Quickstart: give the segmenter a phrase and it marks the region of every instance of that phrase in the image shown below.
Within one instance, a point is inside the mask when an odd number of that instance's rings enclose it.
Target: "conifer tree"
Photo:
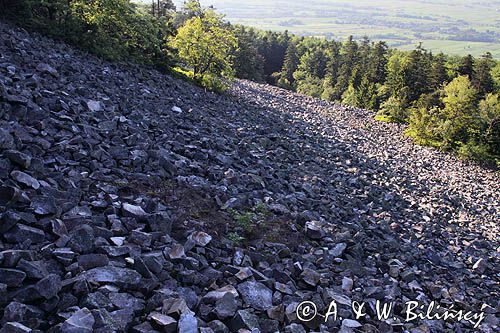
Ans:
[[[480,59],[476,61],[473,80],[473,84],[478,92],[478,97],[483,97],[487,94],[494,91],[495,85],[492,75],[491,71],[494,65],[494,61],[492,56],[490,52],[484,54]]]
[[[334,99],[339,99],[347,88],[351,81],[354,67],[356,65],[358,58],[358,44],[353,40],[353,36],[350,36],[347,41],[343,44],[340,52],[341,56],[341,63],[336,84],[334,90],[333,94]]]
[[[474,60],[473,56],[469,54],[461,59],[458,69],[458,74],[464,76],[464,75],[469,77],[469,80],[472,80],[474,76]]]
[[[448,76],[446,66],[446,59],[443,53],[439,53],[439,54],[433,57],[432,63],[432,67],[430,73],[429,79],[430,87],[433,89],[439,89],[442,84],[448,81]]]
[[[278,81],[278,85],[284,88],[291,89],[293,90],[295,86],[295,80],[293,74],[297,69],[299,65],[299,57],[297,48],[296,43],[292,41],[289,44],[285,56],[283,67],[281,71],[280,80]]]

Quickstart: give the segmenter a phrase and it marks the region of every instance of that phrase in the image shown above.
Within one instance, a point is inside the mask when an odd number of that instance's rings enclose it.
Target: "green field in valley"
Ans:
[[[287,30],[295,34],[337,39],[342,40],[351,35],[359,39],[366,35],[371,39],[387,41],[390,46],[407,50],[415,47],[419,42],[423,42],[424,47],[435,52],[442,51],[449,54],[463,55],[470,54],[478,56],[488,51],[492,53],[495,58],[500,59],[500,1],[434,0],[418,0],[414,1],[392,0],[369,1],[365,0],[352,1],[332,0],[290,0],[286,1],[252,0],[200,0],[204,6],[212,5],[230,21],[260,28],[281,31]],[[184,1],[174,1],[178,7]]]

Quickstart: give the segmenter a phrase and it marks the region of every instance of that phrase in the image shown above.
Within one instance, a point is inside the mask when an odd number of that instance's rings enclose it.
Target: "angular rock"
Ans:
[[[237,290],[231,285],[227,285],[227,286],[216,289],[218,290],[208,292],[205,296],[202,297],[202,302],[207,303],[214,303],[221,299],[225,296],[225,294],[229,292],[230,293],[234,295],[232,296],[238,297],[239,295]]]
[[[45,63],[39,63],[36,68],[37,70],[43,74],[49,74],[55,77],[59,76],[58,75],[58,73],[56,69],[55,69],[51,66]]]
[[[92,100],[88,100],[86,103],[87,109],[91,112],[97,112],[101,111],[101,103],[98,101]]]
[[[21,166],[25,169],[29,168],[31,164],[31,157],[19,151],[13,150],[8,150],[4,152],[4,155],[11,161]]]
[[[320,280],[321,276],[320,274],[313,270],[308,268],[305,268],[301,275],[302,280],[310,286],[315,287],[317,286]]]
[[[306,235],[310,238],[314,240],[318,240],[324,237],[325,237],[325,232],[321,226],[317,225],[317,223],[313,222],[307,222],[305,226],[305,229]]]
[[[212,237],[206,233],[204,232],[198,231],[194,231],[196,232],[191,233],[188,239],[193,240],[196,244],[196,245],[204,247],[205,246],[209,244],[212,239]]]
[[[86,255],[82,255],[78,256],[78,263],[80,267],[84,270],[88,270],[93,268],[106,266],[109,264],[109,260],[107,256],[103,254],[84,254]]]
[[[183,246],[179,244],[175,244],[168,253],[169,258],[173,260],[177,259],[181,259],[186,257]]]
[[[21,216],[18,214],[14,212],[8,211],[9,212],[2,213],[0,216],[0,233],[4,233],[10,229],[14,226],[21,220]]]
[[[255,309],[265,311],[273,306],[272,301],[272,291],[263,284],[259,282],[253,281],[246,281],[237,286],[238,291],[242,297],[244,302]]]
[[[8,242],[15,243],[22,243],[26,241],[30,241],[31,243],[36,244],[43,243],[45,240],[45,234],[42,230],[35,228],[27,226],[19,223],[14,226],[4,233],[4,237]]]
[[[122,212],[123,216],[128,217],[140,218],[144,218],[150,215],[146,213],[141,206],[133,205],[127,203],[123,203],[122,206]]]
[[[16,269],[0,268],[0,279],[1,283],[5,284],[9,287],[17,287],[21,286],[23,282],[26,277],[26,273],[22,271]]]
[[[72,315],[62,324],[61,329],[61,333],[89,333],[93,332],[93,327],[95,320],[91,312],[86,308],[84,308],[77,311]]]
[[[171,111],[175,113],[180,114],[182,113],[182,109],[180,107],[174,106],[171,108]]]
[[[40,184],[38,180],[23,172],[16,170],[15,170],[10,173],[11,177],[19,183],[20,183],[28,187],[30,187],[36,190],[40,188]]]
[[[338,243],[340,244],[336,244],[334,248],[331,250],[329,250],[329,254],[333,256],[334,257],[341,257],[347,247],[348,246],[344,243]]]
[[[135,271],[130,269],[126,268],[117,267],[108,265],[109,266],[100,267],[91,269],[83,273],[82,275],[88,282],[96,284],[105,283],[112,283],[121,286],[128,287],[132,286],[136,286],[140,283],[141,279],[141,275]]]
[[[78,227],[74,230],[70,232],[70,237],[68,245],[74,252],[81,253],[85,254],[91,252],[94,246],[94,231],[92,227],[86,224],[85,224]]]
[[[152,237],[151,234],[143,232],[136,230],[132,230],[130,238],[130,242],[134,243],[143,247],[147,247],[151,246],[152,241]]]
[[[145,302],[141,299],[135,297],[130,294],[126,293],[110,293],[109,298],[113,305],[121,309],[127,309],[132,310],[137,312],[142,311],[145,307]]]
[[[186,312],[181,315],[178,324],[178,332],[194,333],[198,333],[198,324],[197,320],[192,312]]]
[[[228,292],[223,296],[223,297],[216,302],[215,312],[218,318],[223,321],[227,318],[230,318],[234,316],[238,308],[238,304],[236,299],[234,295],[232,293]]]
[[[6,129],[2,128],[0,128],[0,149],[11,149],[15,147],[15,144],[14,139],[10,133]]]
[[[3,317],[1,323],[12,322],[18,322],[23,324],[28,325],[39,320],[44,317],[44,312],[36,307],[31,305],[28,305],[14,301],[10,303],[4,308],[4,312]]]
[[[56,296],[62,288],[61,278],[55,274],[49,274],[44,278],[37,282],[35,287],[38,293],[43,297],[47,299],[50,299]]]
[[[247,329],[251,330],[260,328],[258,317],[254,314],[247,310],[238,310],[234,317],[230,320],[229,327],[232,332],[236,332],[240,329]]]
[[[16,322],[8,322],[0,329],[0,333],[28,333],[32,332],[32,329],[20,323]]]
[[[14,204],[19,198],[20,196],[20,192],[17,188],[10,186],[0,186],[0,206],[5,206]]]
[[[153,313],[148,316],[149,320],[150,319],[153,326],[161,330],[162,332],[171,333],[177,332],[177,321],[171,317],[160,313]]]

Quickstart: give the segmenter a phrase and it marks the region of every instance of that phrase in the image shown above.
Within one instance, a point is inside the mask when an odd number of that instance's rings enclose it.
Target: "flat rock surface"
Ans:
[[[215,94],[153,70],[133,65],[109,63],[60,43],[0,22],[0,256],[0,324],[2,332],[38,330],[44,332],[184,332],[236,332],[241,329],[256,332],[498,332],[499,266],[500,173],[433,149],[417,146],[404,136],[402,125],[375,122],[372,112],[328,103],[273,87],[240,80],[224,95]],[[477,328],[468,320],[407,320],[401,311],[408,300],[478,313],[483,309],[484,319]],[[303,301],[312,301],[323,315],[333,300],[338,306],[338,318],[325,322],[319,317],[307,323],[297,319],[296,306]],[[394,318],[377,320],[375,301],[395,302]],[[351,308],[352,301],[365,302],[365,316],[356,319]]]

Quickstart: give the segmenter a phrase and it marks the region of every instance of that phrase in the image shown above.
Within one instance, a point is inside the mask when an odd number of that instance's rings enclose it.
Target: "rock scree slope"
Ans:
[[[343,107],[272,87],[238,80],[225,96],[211,93],[182,81],[143,67],[110,63],[38,35],[0,23],[0,332],[246,332],[403,332],[493,332],[498,330],[499,289],[498,234],[500,199],[499,173],[460,161],[450,155],[415,145],[403,137],[403,126],[376,122],[369,111]],[[406,320],[401,312],[406,301],[435,302],[442,307],[484,313],[485,317],[478,329],[465,320]],[[338,319],[324,322],[320,316],[309,322],[300,322],[295,310],[299,302],[312,301],[323,314],[332,300],[338,304]],[[394,302],[394,318],[379,320],[375,314],[375,301]],[[356,320],[351,310],[351,301],[364,301],[366,316]]]

